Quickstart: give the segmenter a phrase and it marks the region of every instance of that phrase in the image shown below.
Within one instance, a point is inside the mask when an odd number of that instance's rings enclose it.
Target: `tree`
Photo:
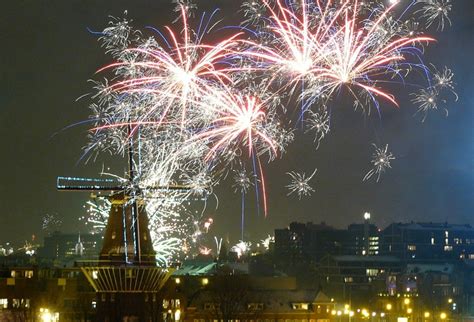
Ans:
[[[207,289],[207,294],[209,295],[210,305],[208,309],[212,314],[212,318],[225,322],[232,320],[242,319],[243,315],[248,319],[255,319],[258,314],[262,311],[263,307],[249,306],[252,303],[258,302],[255,295],[256,293],[252,292],[251,285],[248,275],[234,275],[229,273],[231,271],[221,268],[216,276],[212,278]]]

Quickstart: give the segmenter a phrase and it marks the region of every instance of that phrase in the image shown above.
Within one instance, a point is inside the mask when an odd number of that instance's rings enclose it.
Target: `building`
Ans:
[[[278,261],[296,262],[309,261],[317,262],[327,255],[377,255],[379,250],[379,245],[378,228],[374,225],[367,222],[360,224],[350,224],[347,229],[336,229],[323,223],[319,224],[307,223],[307,224],[292,222],[287,229],[275,229],[275,246],[274,244],[275,255]]]
[[[431,260],[438,261],[451,261],[461,259],[474,259],[474,229],[469,225],[459,225],[444,223],[410,223],[393,223],[380,232],[380,254],[385,255],[395,256],[405,261]]]
[[[367,302],[377,294],[386,292],[391,288],[390,281],[398,278],[404,269],[402,263],[398,258],[390,256],[367,256],[345,255],[334,256],[328,255],[319,262],[319,275],[321,287],[330,296],[349,302],[362,304]]]
[[[87,281],[84,275],[78,268],[43,268],[34,265],[19,267],[1,267],[0,272],[0,321],[38,321],[43,321],[42,316],[47,314],[51,317],[50,321],[57,321],[60,316],[60,321],[92,321],[92,317],[95,315],[96,295],[94,291]]]
[[[77,259],[97,259],[102,242],[102,236],[95,234],[80,234],[62,233],[57,231],[44,238],[44,243],[43,247],[39,249],[39,256],[43,258],[62,262]]]
[[[347,245],[351,248],[349,251],[350,255],[379,255],[379,232],[377,226],[374,225],[367,222],[363,224],[352,224],[348,226],[348,233],[350,236],[351,243]]]

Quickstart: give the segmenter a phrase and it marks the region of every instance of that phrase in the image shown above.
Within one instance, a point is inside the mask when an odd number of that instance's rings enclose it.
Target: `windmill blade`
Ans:
[[[71,177],[58,177],[56,186],[58,190],[77,191],[113,191],[122,190],[124,187],[124,183],[116,179],[102,178],[93,178]]]

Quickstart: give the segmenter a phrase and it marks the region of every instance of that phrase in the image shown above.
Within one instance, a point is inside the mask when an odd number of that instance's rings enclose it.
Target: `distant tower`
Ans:
[[[84,250],[83,242],[82,244],[80,233],[79,233],[78,237],[78,241],[75,246],[75,255],[81,256],[82,258]]]
[[[370,247],[369,240],[369,223],[371,216],[372,215],[368,212],[365,212],[364,215],[364,246],[363,255],[368,256],[369,256],[369,245]]]

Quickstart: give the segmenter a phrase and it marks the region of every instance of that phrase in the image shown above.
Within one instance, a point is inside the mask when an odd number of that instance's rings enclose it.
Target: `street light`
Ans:
[[[445,320],[447,318],[447,314],[444,312],[443,311],[440,315],[440,319],[443,320]]]
[[[429,318],[430,316],[430,312],[426,311],[425,313],[424,311],[424,316],[425,318]]]
[[[390,303],[389,303],[387,305],[386,303],[386,308],[389,312],[392,308],[392,304]]]
[[[43,322],[55,322],[59,320],[59,315],[58,313],[54,313],[54,314],[49,311],[49,309],[45,308],[40,308],[40,315],[39,313],[40,321]]]
[[[409,298],[405,298],[404,300],[404,304],[407,305],[411,304],[410,303],[410,299]]]
[[[181,316],[181,312],[178,308],[178,310],[176,310],[174,315],[175,321],[179,321]]]
[[[372,215],[368,212],[365,212],[364,214],[364,218],[365,220],[369,220],[371,216]]]

